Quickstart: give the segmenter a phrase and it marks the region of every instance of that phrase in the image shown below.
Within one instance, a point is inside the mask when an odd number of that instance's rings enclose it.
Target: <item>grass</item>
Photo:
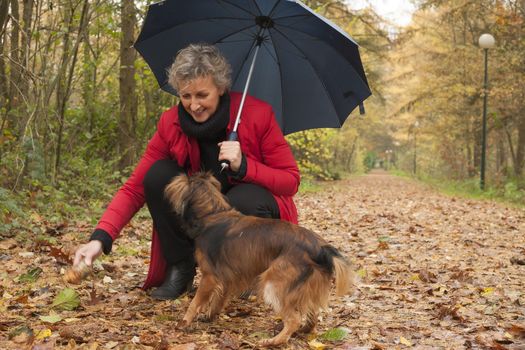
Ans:
[[[299,192],[302,193],[313,193],[318,192],[322,190],[322,186],[316,181],[311,179],[306,178],[302,178],[301,181],[299,188]]]
[[[463,180],[447,180],[434,178],[424,175],[417,175],[416,179],[421,182],[428,185],[446,195],[472,199],[493,200],[525,209],[525,190],[518,188],[516,182],[512,181],[507,182],[504,186],[498,187],[487,185],[485,190],[480,190],[479,179],[474,178]],[[391,170],[390,174],[401,177],[414,179],[414,175],[398,170]]]

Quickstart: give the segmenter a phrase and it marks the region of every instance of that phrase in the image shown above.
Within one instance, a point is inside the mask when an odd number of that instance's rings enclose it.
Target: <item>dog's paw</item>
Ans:
[[[261,347],[273,347],[278,346],[283,344],[285,343],[274,338],[264,339],[258,342],[258,345]]]
[[[190,324],[191,323],[183,319],[178,322],[176,327],[180,329],[184,329],[185,330],[189,329]]]

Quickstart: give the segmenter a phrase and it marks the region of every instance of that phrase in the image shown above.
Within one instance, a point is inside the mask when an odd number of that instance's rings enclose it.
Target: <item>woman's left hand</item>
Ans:
[[[220,148],[218,160],[222,161],[226,160],[230,162],[230,169],[234,172],[238,172],[242,161],[242,154],[239,141],[224,141],[217,144]]]

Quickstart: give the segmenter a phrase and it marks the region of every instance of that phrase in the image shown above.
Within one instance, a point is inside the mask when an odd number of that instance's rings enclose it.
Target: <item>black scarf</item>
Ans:
[[[202,123],[196,122],[193,118],[184,108],[180,102],[178,107],[179,117],[179,122],[184,133],[188,136],[196,139],[199,145],[201,164],[201,170],[207,171],[211,171],[221,184],[222,193],[225,193],[231,186],[228,180],[226,172],[222,172],[218,159],[219,149],[217,143],[226,139],[226,129],[230,120],[230,97],[227,92],[220,97],[219,104],[216,111],[208,120]]]
[[[181,103],[179,103],[178,108],[179,121],[183,131],[187,136],[195,138],[198,140],[216,140],[225,138],[226,127],[228,126],[230,119],[230,97],[228,93],[224,93],[220,98],[218,107],[214,114],[206,121],[202,123],[196,122],[190,114],[186,111]]]

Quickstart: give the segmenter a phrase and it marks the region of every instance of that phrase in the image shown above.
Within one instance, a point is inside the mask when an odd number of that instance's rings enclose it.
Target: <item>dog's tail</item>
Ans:
[[[331,275],[335,276],[336,290],[337,296],[342,296],[350,293],[353,289],[355,283],[354,279],[355,279],[353,271],[350,265],[337,249],[330,245],[323,245],[315,260],[320,265],[328,271]]]

